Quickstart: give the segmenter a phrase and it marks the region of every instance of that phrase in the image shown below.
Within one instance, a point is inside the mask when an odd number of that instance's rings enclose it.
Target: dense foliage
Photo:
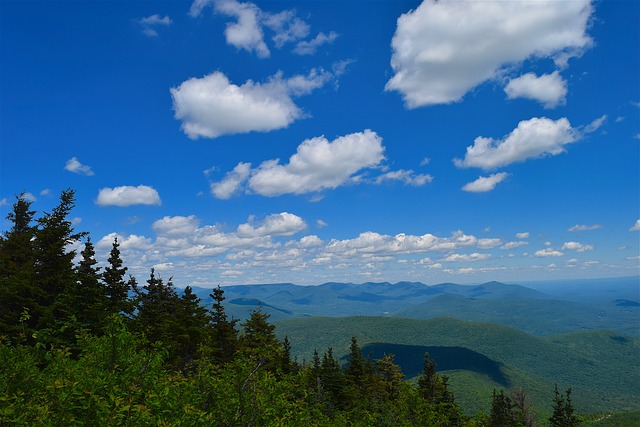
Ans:
[[[114,239],[107,266],[101,273],[90,238],[74,231],[68,215],[74,204],[74,191],[64,190],[57,208],[36,221],[29,201],[19,195],[9,219],[14,225],[0,240],[0,425],[134,425],[210,425],[233,426],[269,425],[458,426],[532,425],[524,400],[494,391],[491,414],[463,415],[448,386],[448,380],[436,372],[435,362],[425,353],[423,370],[415,385],[405,380],[391,353],[375,360],[364,355],[354,336],[346,363],[339,363],[330,347],[320,356],[316,350],[312,361],[292,361],[290,340],[279,341],[268,315],[257,308],[241,326],[225,314],[223,289],[212,290],[213,305],[208,311],[188,286],[181,294],[153,271],[142,288],[133,276],[127,279],[118,244]],[[566,398],[556,391],[553,425],[577,425],[568,389]],[[77,266],[73,262],[76,255],[69,245],[87,237]]]

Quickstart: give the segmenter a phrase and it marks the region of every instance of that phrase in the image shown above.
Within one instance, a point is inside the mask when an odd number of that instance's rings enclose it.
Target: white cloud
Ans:
[[[448,262],[465,262],[478,261],[485,260],[491,258],[491,254],[481,253],[473,253],[471,254],[452,254],[444,258],[443,261]]]
[[[590,133],[594,132],[598,129],[605,123],[608,118],[606,114],[594,120],[583,128],[583,133],[587,134]]]
[[[382,175],[379,175],[375,180],[375,184],[380,184],[386,181],[400,181],[407,185],[418,186],[422,186],[433,181],[433,177],[428,174],[417,174],[412,170],[406,170],[400,169],[400,170],[388,172]]]
[[[477,137],[473,146],[467,146],[465,158],[461,160],[456,158],[454,162],[457,167],[463,168],[476,167],[488,170],[518,162],[522,162],[528,159],[541,157],[547,155],[556,155],[565,151],[564,146],[580,139],[579,132],[574,129],[566,118],[562,118],[555,121],[544,117],[521,121],[511,133],[500,140],[494,140],[493,138]]]
[[[399,17],[392,43],[393,52],[391,62],[395,74],[386,85],[386,90],[396,90],[402,93],[406,106],[412,108],[428,105],[450,103],[460,101],[467,92],[485,81],[499,77],[507,67],[512,67],[532,58],[553,58],[558,67],[566,66],[569,58],[579,56],[592,42],[586,32],[593,9],[589,0],[544,2],[448,0],[425,0],[419,7]]]
[[[100,206],[117,206],[124,207],[134,205],[160,205],[161,201],[158,192],[151,187],[145,185],[141,185],[136,187],[132,186],[122,186],[113,188],[105,187],[100,190],[98,196],[96,203]]]
[[[602,228],[602,225],[598,224],[588,225],[582,225],[576,224],[568,229],[569,232],[590,231]]]
[[[543,250],[539,250],[534,253],[534,256],[539,257],[558,257],[563,256],[565,255],[561,252],[550,248],[547,248]]]
[[[489,249],[497,247],[501,245],[502,243],[501,239],[495,238],[482,238],[477,240],[477,244],[478,248],[485,249]]]
[[[535,100],[543,104],[544,108],[554,108],[559,105],[564,105],[566,101],[567,89],[567,83],[557,71],[550,74],[545,74],[538,76],[533,73],[528,73],[511,80],[504,89],[508,99],[525,98]]]
[[[275,236],[290,236],[307,228],[307,225],[303,219],[296,215],[285,212],[277,214],[273,214],[266,217],[259,225],[255,226],[250,223],[240,224],[237,229],[237,234],[242,237],[257,237],[270,235]]]
[[[308,41],[299,41],[293,50],[293,52],[299,55],[311,55],[315,53],[318,47],[324,44],[332,44],[339,35],[335,32],[332,31],[328,34],[321,32],[314,38]]]
[[[253,172],[249,182],[250,189],[263,196],[278,196],[284,194],[300,194],[336,188],[347,183],[354,174],[362,169],[376,166],[384,159],[382,143],[382,139],[374,132],[370,130],[363,131],[339,137],[332,141],[328,141],[325,137],[318,137],[306,140],[297,148],[297,152],[289,158],[289,163],[280,166],[278,159],[264,162]]]
[[[528,245],[529,243],[525,241],[515,241],[513,242],[509,242],[499,248],[501,249],[508,250],[516,248],[521,246]]]
[[[296,154],[291,156],[288,163],[281,165],[278,159],[266,161],[251,171],[247,184],[251,191],[261,195],[270,197],[286,194],[301,194],[335,188],[343,185],[350,181],[353,175],[363,169],[377,166],[384,158],[382,140],[376,133],[370,130],[346,135],[329,142],[324,136],[305,140],[298,146]],[[236,173],[230,177],[228,176],[219,183],[212,184],[212,186],[222,186],[233,178],[246,175],[244,168],[241,173]],[[229,189],[234,186],[237,192],[240,188],[235,179],[232,184],[227,184]],[[231,192],[223,192],[223,196],[230,196]]]
[[[76,157],[73,157],[67,161],[64,169],[68,171],[73,173],[80,174],[93,177],[94,173],[90,167],[79,162]]]
[[[201,78],[191,78],[176,88],[170,88],[176,119],[182,120],[182,129],[189,138],[196,139],[200,137],[214,138],[227,134],[247,133],[253,131],[266,132],[286,127],[296,120],[304,117],[304,112],[292,101],[292,96],[299,96],[307,94],[323,85],[334,77],[332,73],[319,69],[314,69],[306,76],[299,75],[283,80],[282,73],[277,73],[265,83],[257,83],[250,80],[239,86],[230,82],[226,75],[218,71],[212,73]]]
[[[222,181],[211,183],[211,191],[214,196],[219,199],[228,199],[236,193],[244,181],[249,177],[251,169],[251,164],[241,162],[230,172],[226,174]]]
[[[255,52],[258,57],[262,58],[266,58],[270,56],[270,52],[263,38],[263,32],[259,21],[261,11],[255,4],[247,2],[243,3],[233,0],[220,0],[214,2],[214,7],[217,12],[231,17],[236,18],[236,22],[228,23],[225,30],[225,35],[227,43],[239,49],[243,49],[249,52]]]
[[[115,233],[110,233],[98,241],[95,248],[111,250],[115,238],[117,237],[120,249],[124,251],[141,250],[143,251],[151,248],[153,243],[151,239],[146,237],[133,234],[125,236]]]
[[[309,34],[310,26],[305,22],[296,16],[294,12],[290,10],[286,10],[275,14],[266,14],[263,12],[264,17],[263,20],[264,25],[273,30],[275,34],[272,39],[277,48],[281,48],[287,43],[292,43],[305,37]]]
[[[159,14],[155,14],[150,16],[142,18],[137,21],[142,27],[142,32],[146,35],[150,37],[156,37],[159,35],[156,28],[159,26],[168,26],[172,24],[172,19],[168,16],[161,17]]]
[[[306,248],[317,247],[321,246],[323,242],[318,236],[314,235],[309,235],[300,239],[299,246],[303,248]]]
[[[36,202],[37,200],[36,196],[33,193],[29,192],[24,192],[23,194],[22,192],[22,197],[27,201],[32,202]]]
[[[177,236],[186,236],[193,235],[198,227],[199,223],[198,219],[193,215],[187,217],[181,216],[174,216],[172,217],[166,216],[161,219],[156,221],[152,224],[152,228],[160,235]]]
[[[332,43],[339,35],[332,31],[327,34],[320,31],[312,40],[302,40],[310,34],[310,25],[298,17],[294,10],[286,10],[276,13],[265,12],[253,3],[234,0],[195,0],[191,7],[190,15],[194,17],[199,15],[206,6],[213,5],[215,11],[230,17],[235,18],[235,22],[228,23],[225,30],[225,36],[228,44],[255,54],[262,59],[270,56],[271,52],[265,41],[264,29],[268,29],[274,33],[271,39],[278,50],[288,43],[296,43],[293,52],[299,55],[313,55],[319,46]]]
[[[190,8],[189,14],[191,17],[195,17],[199,16],[204,8],[210,5],[214,5],[214,0],[194,0]]]
[[[515,237],[519,239],[525,239],[530,237],[530,233],[528,232],[523,232],[519,233],[516,233]]]
[[[639,218],[631,228],[629,228],[629,231],[640,231],[640,220]]]
[[[500,172],[502,173],[493,174],[487,177],[480,177],[474,181],[466,184],[462,188],[463,191],[472,192],[485,192],[492,191],[495,187],[498,184],[505,180],[509,175],[509,174],[505,172]]]
[[[562,247],[561,250],[573,250],[577,252],[584,252],[589,250],[593,250],[593,246],[592,245],[584,244],[577,242],[571,241],[569,242],[565,242]]]
[[[332,239],[325,248],[325,252],[330,253],[347,255],[380,254],[406,254],[443,251],[450,251],[479,245],[479,240],[475,236],[467,235],[460,231],[454,232],[450,238],[441,238],[431,234],[427,234],[419,236],[401,233],[394,236],[384,235],[370,231],[362,233],[354,239],[340,240]]]
[[[8,201],[7,198],[3,198],[1,199],[0,200],[0,206],[4,206],[8,205]]]
[[[328,225],[324,220],[320,219],[316,220],[316,227],[321,228],[327,227]]]

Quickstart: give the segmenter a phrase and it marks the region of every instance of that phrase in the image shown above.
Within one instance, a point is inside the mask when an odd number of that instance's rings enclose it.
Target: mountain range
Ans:
[[[271,321],[313,316],[328,316],[333,317],[358,315],[426,319],[446,316],[469,321],[493,323],[514,328],[535,335],[548,335],[590,330],[604,329],[635,337],[640,337],[640,277],[572,281],[532,282],[526,286],[493,282],[474,285],[447,283],[428,285],[418,282],[379,283],[369,282],[360,284],[331,282],[316,286],[301,286],[288,283],[224,286],[225,305],[228,315],[240,319],[246,319],[250,312],[259,307],[271,316]],[[194,288],[194,292],[207,304],[211,304],[210,289]]]

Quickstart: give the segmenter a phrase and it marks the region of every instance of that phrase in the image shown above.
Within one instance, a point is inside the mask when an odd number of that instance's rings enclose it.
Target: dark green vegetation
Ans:
[[[340,331],[349,331],[358,337],[365,352],[371,352],[375,356],[393,353],[408,379],[414,377],[419,369],[421,355],[427,350],[438,363],[438,370],[451,378],[451,387],[458,401],[470,412],[487,411],[493,388],[525,387],[529,393],[539,413],[551,412],[547,402],[549,388],[553,389],[555,383],[565,387],[572,386],[575,406],[594,412],[624,411],[636,409],[640,396],[640,340],[606,331],[590,331],[557,336],[537,337],[503,326],[462,321],[451,318],[442,318],[425,320],[359,316],[355,317],[294,319],[277,322],[277,332],[282,336],[287,335],[293,344],[292,353],[306,358],[317,348],[332,347],[338,357],[348,353],[348,338],[341,336]]]
[[[580,331],[605,329],[640,338],[640,277],[629,278],[535,283],[529,285],[536,288],[492,282],[471,286],[447,283],[429,286],[417,282],[349,284],[345,283],[328,283],[317,286],[298,286],[291,284],[225,286],[229,313],[238,318],[244,318],[259,305],[276,320],[313,316],[350,316],[354,315],[381,316],[426,319],[446,316],[469,321],[494,323],[515,328],[534,335],[553,335]],[[194,292],[207,303],[208,290],[195,288]]]
[[[75,201],[72,190],[63,191],[58,207],[36,220],[29,202],[19,196],[8,219],[14,224],[0,239],[0,425],[244,425],[339,425],[530,426],[534,425],[573,426],[580,420],[575,413],[631,409],[638,396],[637,339],[609,332],[588,332],[539,338],[501,326],[448,319],[418,320],[385,317],[309,318],[272,323],[267,309],[286,315],[291,314],[275,305],[253,308],[258,298],[246,294],[225,302],[226,292],[219,288],[211,290],[207,307],[190,287],[180,292],[152,271],[143,285],[127,274],[115,239],[105,268],[99,268],[89,236],[74,231],[68,217]],[[349,285],[332,284],[334,293],[341,289],[349,302],[381,300],[374,292],[344,293]],[[243,323],[227,315],[227,307],[251,307]],[[486,284],[484,289],[475,289],[477,296],[507,291],[503,284]],[[68,245],[86,238],[77,266]],[[622,419],[617,414],[589,420]],[[467,291],[448,284],[446,288]]]

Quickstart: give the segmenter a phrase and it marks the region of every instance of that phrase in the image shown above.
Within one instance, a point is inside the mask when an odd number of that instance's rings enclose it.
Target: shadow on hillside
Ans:
[[[423,369],[423,355],[428,352],[431,359],[436,361],[436,368],[438,372],[449,370],[465,370],[485,375],[506,388],[510,386],[509,381],[502,372],[500,364],[482,354],[463,347],[419,346],[383,343],[370,343],[362,347],[362,353],[374,359],[380,359],[386,354],[395,354],[394,361],[400,367],[407,378],[411,378],[420,375]]]

